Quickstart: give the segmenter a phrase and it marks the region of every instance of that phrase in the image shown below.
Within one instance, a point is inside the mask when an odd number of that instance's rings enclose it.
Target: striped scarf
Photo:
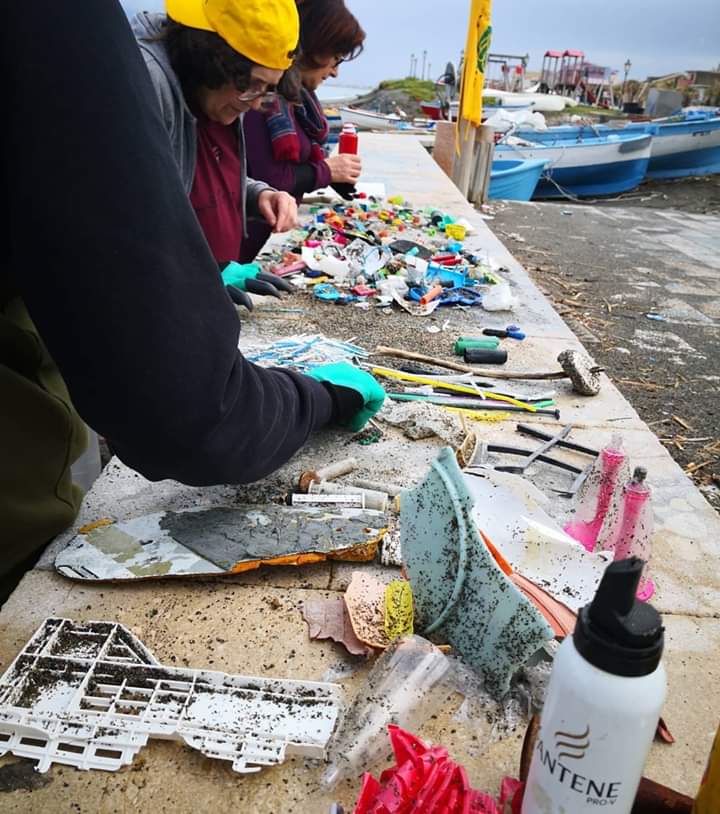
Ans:
[[[301,88],[301,103],[291,103],[278,94],[271,104],[265,107],[264,112],[272,144],[274,159],[282,161],[300,162],[300,142],[297,132],[298,128],[302,129],[311,141],[311,152],[310,161],[319,161],[325,158],[323,146],[327,140],[329,132],[329,125],[318,99],[314,92]]]

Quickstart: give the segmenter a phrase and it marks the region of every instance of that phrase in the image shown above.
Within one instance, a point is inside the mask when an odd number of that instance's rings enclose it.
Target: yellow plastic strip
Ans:
[[[520,407],[530,412],[534,412],[538,409],[532,405],[510,397],[474,388],[468,386],[445,382],[439,382],[431,378],[380,367],[372,367],[371,372],[378,376],[432,386],[435,389],[444,389],[469,395],[480,396],[484,398],[500,401]]]
[[[391,642],[400,636],[413,633],[413,597],[410,584],[407,580],[398,579],[391,582],[386,588],[384,598],[384,627],[386,635]]]
[[[443,405],[439,405],[443,409],[449,412],[462,415],[472,420],[483,422],[498,422],[512,419],[512,415],[508,412],[497,411],[487,412],[483,412],[481,410],[473,410],[468,408],[452,407]]]

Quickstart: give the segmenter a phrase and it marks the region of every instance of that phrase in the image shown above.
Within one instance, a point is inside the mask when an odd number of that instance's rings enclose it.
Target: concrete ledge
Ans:
[[[36,569],[28,573],[0,614],[0,666],[3,670],[46,615],[58,615],[81,619],[117,619],[132,628],[163,661],[266,675],[319,678],[345,658],[329,643],[310,642],[298,607],[304,599],[343,590],[353,567],[339,564],[263,570],[226,581],[173,581],[125,585],[88,585],[66,581],[51,571],[55,553],[71,538],[78,526],[107,515],[120,520],[154,511],[267,500],[286,491],[302,470],[350,454],[359,458],[365,476],[409,485],[419,479],[441,444],[435,441],[411,442],[392,430],[373,447],[341,446],[336,432],[319,433],[293,460],[267,480],[249,487],[224,486],[201,490],[172,482],[150,483],[114,459],[88,495],[76,525],[50,547]],[[656,606],[665,613],[668,637],[665,661],[671,685],[664,715],[678,743],[653,746],[647,775],[691,795],[695,793],[720,715],[720,679],[717,655],[720,642],[718,555],[720,519],[619,392],[607,379],[601,396],[591,399],[578,398],[564,382],[557,383],[563,422],[576,424],[575,439],[599,448],[620,430],[634,462],[650,466],[655,494],[654,568],[658,587]],[[298,761],[252,776],[238,777],[228,768],[177,745],[152,742],[130,769],[115,774],[83,773],[68,768],[51,770],[52,782],[42,790],[10,793],[0,805],[14,811],[203,811],[212,809],[268,812],[322,812],[333,798],[350,807],[359,789],[359,780],[328,797],[317,790],[317,769]],[[362,134],[361,141],[367,181],[384,181],[389,195],[401,193],[416,205],[440,207],[467,218],[477,229],[468,246],[501,259],[520,302],[516,318],[532,338],[514,348],[511,367],[516,370],[555,369],[558,351],[582,345],[519,266],[414,137]],[[466,764],[472,783],[495,793],[504,774],[517,774],[522,731],[495,736],[452,719],[456,704],[449,705],[447,714],[432,722],[419,734],[449,747],[455,759]],[[509,315],[452,311],[449,335],[478,329],[482,325],[506,326]],[[514,420],[490,425],[473,425],[480,436],[517,440]],[[242,337],[270,337],[278,330],[272,320],[249,319]],[[293,331],[323,331],[321,322],[303,321]],[[345,682],[349,698],[360,684],[361,674]]]

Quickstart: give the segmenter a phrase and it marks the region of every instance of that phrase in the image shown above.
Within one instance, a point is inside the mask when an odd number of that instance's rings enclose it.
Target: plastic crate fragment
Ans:
[[[242,676],[213,671],[164,666],[124,626],[110,622],[77,623],[67,619],[49,618],[44,622],[0,679],[0,756],[8,752],[38,761],[36,769],[44,773],[54,762],[82,768],[114,771],[131,761],[150,738],[180,740],[210,758],[230,761],[234,770],[243,774],[281,763],[288,754],[322,758],[338,715],[342,690],[334,684]]]

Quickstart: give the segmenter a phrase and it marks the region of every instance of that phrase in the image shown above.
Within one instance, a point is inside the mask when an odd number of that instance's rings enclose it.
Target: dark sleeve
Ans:
[[[326,161],[322,160],[317,162],[312,162],[311,166],[313,167],[315,174],[315,185],[312,189],[320,189],[329,186],[331,182],[331,173],[330,168]]]
[[[298,163],[290,161],[277,160],[272,153],[272,144],[264,116],[258,111],[251,110],[245,114],[243,122],[249,176],[255,179],[264,181],[276,189],[285,191],[297,197],[301,197],[305,193],[328,185],[330,178],[330,169],[324,161]]]
[[[174,478],[193,485],[255,481],[282,465],[304,443],[311,431],[328,423],[334,411],[329,391],[312,379],[288,372],[263,370],[246,362],[237,349],[239,322],[183,189],[148,75],[118,0],[74,0],[70,3],[30,0],[7,6],[0,39],[0,64],[7,81],[0,170],[9,204],[8,243],[0,251],[40,333],[68,385],[74,404],[87,423],[107,438],[124,461],[150,479]]]

